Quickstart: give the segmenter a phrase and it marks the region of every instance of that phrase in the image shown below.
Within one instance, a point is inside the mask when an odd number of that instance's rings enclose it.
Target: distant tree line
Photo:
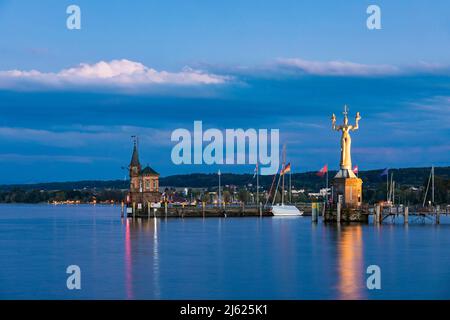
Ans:
[[[7,191],[0,191],[0,203],[36,203],[78,201],[81,203],[89,203],[94,201],[99,202],[120,202],[126,198],[126,192],[121,190],[54,190],[50,191],[46,190],[26,190],[18,188],[15,188]]]
[[[130,181],[122,180],[98,181],[90,181],[64,182],[14,185],[0,185],[0,203],[30,203],[71,201],[90,202],[95,200],[99,202],[110,201],[119,202],[125,199]],[[431,168],[402,168],[402,169],[389,169],[389,175],[393,174],[393,178],[396,187],[394,193],[396,203],[411,204],[422,204]],[[252,174],[222,174],[221,181],[224,201],[236,197],[243,202],[256,201],[256,180]],[[208,191],[218,191],[218,174],[187,174],[185,175],[176,175],[160,178],[160,186],[195,188],[204,188]],[[380,176],[381,170],[360,171],[359,177],[363,180],[363,202],[373,203],[386,200],[386,176]],[[307,197],[308,192],[316,192],[327,185],[325,177],[320,177],[314,172],[306,172],[304,173],[294,173],[290,177],[293,188],[297,190],[303,189],[306,193],[296,193],[293,197],[292,202],[303,202],[312,200]],[[435,203],[450,204],[450,167],[436,167],[435,172]],[[265,201],[262,190],[270,190],[274,176],[260,176],[261,196]],[[183,195],[188,199],[193,199],[203,201],[210,201],[209,194],[196,191],[193,195],[190,190],[188,195]],[[337,171],[330,171],[328,176],[330,184]],[[426,201],[431,200],[431,190],[429,190]],[[276,201],[278,201],[282,193],[278,192]]]

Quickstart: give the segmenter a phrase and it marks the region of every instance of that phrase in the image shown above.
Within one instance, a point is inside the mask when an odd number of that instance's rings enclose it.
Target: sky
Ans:
[[[132,147],[131,135],[138,135],[141,160],[164,176],[181,173],[204,172],[253,172],[253,165],[174,165],[170,156],[174,143],[169,138],[176,128],[193,129],[193,121],[202,120],[204,128],[280,129],[280,143],[287,145],[287,158],[295,172],[319,170],[326,163],[333,170],[339,166],[339,134],[331,130],[331,114],[335,113],[341,123],[343,104],[349,105],[351,123],[357,110],[361,113],[360,129],[351,134],[353,163],[361,170],[391,167],[450,166],[450,3],[446,1],[317,1],[169,1],[0,1],[0,183],[23,183],[94,179],[124,179]],[[81,8],[81,30],[68,30],[66,7],[73,3]],[[366,9],[372,3],[381,8],[381,30],[368,30]]]

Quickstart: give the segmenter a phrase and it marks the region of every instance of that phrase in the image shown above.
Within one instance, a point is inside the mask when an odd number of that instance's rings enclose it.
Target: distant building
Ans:
[[[321,188],[319,192],[317,193],[308,193],[308,196],[311,197],[324,197],[330,194],[331,189],[329,188]]]
[[[138,207],[146,207],[150,203],[160,202],[161,198],[161,194],[159,191],[159,173],[148,166],[141,170],[141,165],[139,159],[137,144],[135,140],[131,160],[129,167],[130,183],[129,195],[127,200],[129,204],[134,204]]]

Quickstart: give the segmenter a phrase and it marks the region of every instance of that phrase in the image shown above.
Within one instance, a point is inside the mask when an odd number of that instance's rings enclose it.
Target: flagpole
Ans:
[[[326,199],[328,203],[329,198],[328,200],[328,168],[327,166],[326,177],[326,196],[327,194]]]
[[[258,207],[259,205],[259,168],[258,163],[257,161],[256,168],[256,176],[257,188],[257,192],[256,192],[257,194],[256,201],[257,199],[256,203]]]
[[[292,173],[290,169],[289,174],[289,203],[293,204],[292,203],[292,186],[291,179]]]
[[[219,208],[223,207],[222,206],[221,199],[221,173],[219,168],[218,172],[219,184],[218,201],[219,199]]]

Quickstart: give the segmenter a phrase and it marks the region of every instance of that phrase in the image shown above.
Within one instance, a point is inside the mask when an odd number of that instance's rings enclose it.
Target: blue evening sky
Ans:
[[[123,178],[131,155],[131,135],[139,135],[141,162],[148,163],[163,176],[179,173],[216,171],[218,167],[202,165],[177,166],[172,163],[170,133],[177,128],[192,129],[194,120],[202,120],[205,128],[279,128],[294,172],[317,170],[327,162],[332,169],[337,169],[339,158],[339,137],[330,127],[330,116],[334,111],[341,122],[343,104],[349,104],[352,123],[356,110],[361,112],[360,130],[353,134],[353,162],[362,170],[375,168],[450,165],[450,1],[255,1],[251,0],[145,1],[48,1],[0,1],[0,183],[6,183]],[[66,9],[71,3],[81,7],[81,30],[67,30],[66,25]],[[371,3],[381,7],[381,30],[368,30],[366,9]],[[252,166],[229,166],[221,166],[222,172],[252,172]]]

